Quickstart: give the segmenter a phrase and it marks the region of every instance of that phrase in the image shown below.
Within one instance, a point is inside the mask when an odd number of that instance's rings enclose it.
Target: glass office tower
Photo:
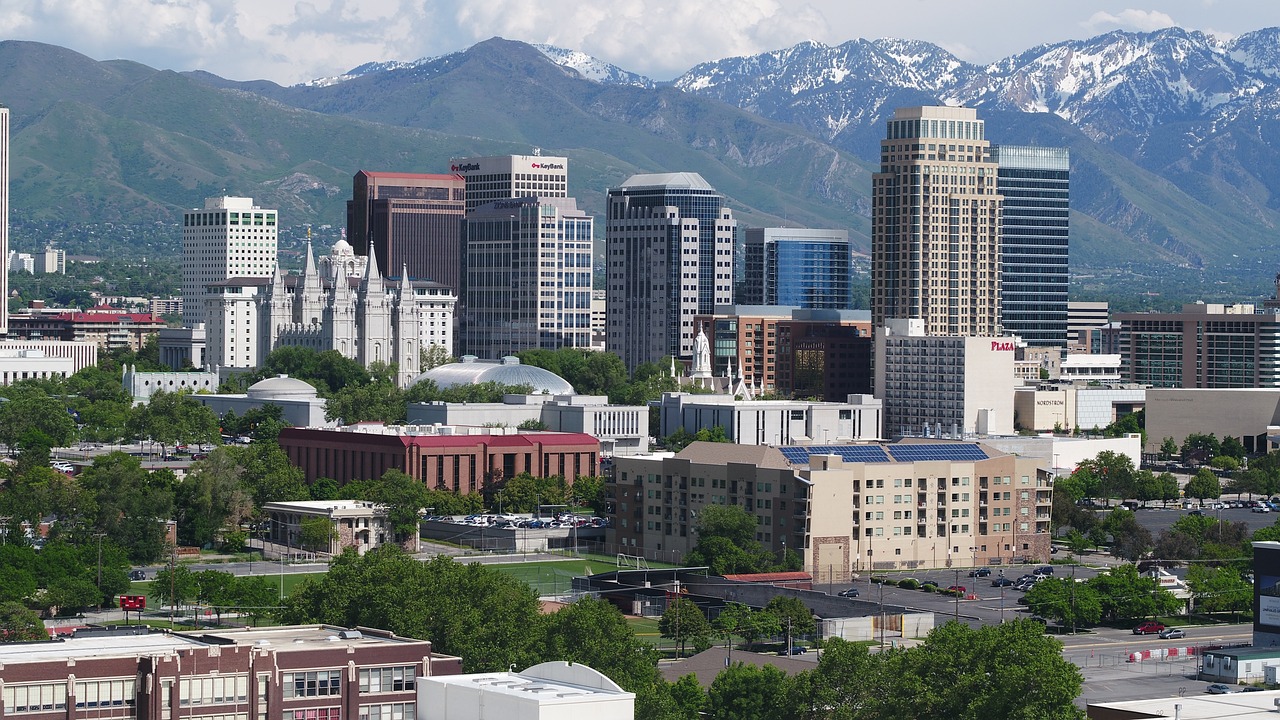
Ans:
[[[1069,212],[1069,151],[1062,148],[997,145],[992,147],[992,158],[998,165],[997,191],[1003,196],[1002,245],[1001,323],[1005,332],[1019,336],[1030,346],[1065,348],[1067,343]]]
[[[851,250],[847,231],[798,228],[748,228],[745,232],[745,275],[736,298],[737,304],[784,306],[812,309],[849,309],[852,301],[850,272]]]

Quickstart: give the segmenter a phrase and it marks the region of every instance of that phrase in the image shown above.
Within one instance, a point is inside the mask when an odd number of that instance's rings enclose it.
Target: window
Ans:
[[[363,705],[359,707],[359,720],[413,720],[415,716],[415,702],[393,703],[377,705]]]
[[[284,697],[289,698],[334,695],[339,695],[341,691],[341,671],[336,670],[288,673],[283,674]],[[307,717],[300,720],[336,720],[327,718],[315,718]]]
[[[418,668],[413,666],[389,667],[365,669],[359,670],[359,693],[364,694],[386,692],[398,692],[414,689]]]
[[[336,707],[328,708],[315,708],[286,711],[283,715],[283,720],[340,720],[340,708]]]
[[[179,701],[181,706],[208,704],[219,704],[235,702],[246,702],[248,694],[248,676],[244,674],[216,675],[181,678],[179,685]]]
[[[25,685],[5,684],[3,692],[4,713],[21,713],[66,710],[66,682],[58,683],[33,684]]]

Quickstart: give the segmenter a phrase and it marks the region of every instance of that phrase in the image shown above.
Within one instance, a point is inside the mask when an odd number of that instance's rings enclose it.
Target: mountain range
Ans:
[[[351,176],[360,169],[442,173],[454,157],[540,151],[570,157],[570,193],[599,217],[606,189],[636,172],[697,171],[722,192],[742,225],[803,225],[846,228],[864,251],[868,247],[870,173],[875,170],[884,120],[899,106],[942,103],[977,107],[993,143],[1066,146],[1072,153],[1072,264],[1078,275],[1134,280],[1210,276],[1265,280],[1276,272],[1268,252],[1280,217],[1280,29],[1269,28],[1223,42],[1201,33],[1174,28],[1150,33],[1115,32],[1085,40],[1045,45],[985,66],[965,63],[935,45],[911,40],[855,40],[835,47],[806,42],[784,50],[700,64],[672,82],[660,83],[571,50],[492,39],[460,52],[409,62],[370,62],[342,75],[287,87],[264,81],[236,82],[202,72],[178,73],[120,60],[99,62],[55,45],[0,41],[0,102],[12,109],[11,202],[15,218],[80,222],[170,223],[208,195],[244,194],[281,209],[282,224],[343,224]]]

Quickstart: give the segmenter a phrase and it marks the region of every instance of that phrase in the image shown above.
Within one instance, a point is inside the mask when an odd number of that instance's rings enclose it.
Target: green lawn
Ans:
[[[607,563],[600,560],[586,559],[568,559],[560,561],[538,561],[494,564],[490,567],[530,584],[539,595],[550,595],[567,593],[572,588],[572,578],[616,570],[616,563]]]

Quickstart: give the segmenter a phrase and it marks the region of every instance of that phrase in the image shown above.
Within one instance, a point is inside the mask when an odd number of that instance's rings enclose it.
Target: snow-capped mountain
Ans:
[[[626,85],[652,89],[658,84],[645,76],[630,72],[582,52],[544,44],[536,44],[532,46],[557,65],[577,71],[583,78],[604,84]]]
[[[327,87],[368,75],[417,68],[431,63],[439,59],[438,57],[425,57],[410,62],[392,61],[375,61],[362,64],[340,75],[318,78],[299,83],[294,87]]]

